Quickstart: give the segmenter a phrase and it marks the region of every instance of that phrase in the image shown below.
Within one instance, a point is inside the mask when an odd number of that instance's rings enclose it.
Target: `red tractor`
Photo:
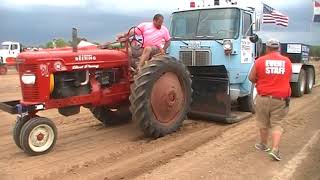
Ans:
[[[157,138],[176,131],[182,124],[189,110],[192,92],[190,75],[186,67],[179,61],[167,55],[152,57],[139,72],[135,74],[131,66],[135,58],[128,55],[129,48],[137,48],[136,44],[143,46],[143,36],[138,37],[136,32],[130,37],[128,41],[120,46],[111,44],[104,48],[93,46],[78,48],[76,44],[77,32],[74,28],[73,35],[73,47],[60,49],[46,50],[35,52],[22,52],[17,59],[23,100],[4,102],[0,104],[1,109],[14,114],[18,114],[16,123],[13,132],[13,138],[17,146],[30,155],[38,155],[50,152],[56,143],[57,129],[55,125],[50,119],[38,116],[37,112],[49,109],[58,108],[60,114],[67,116],[74,115],[80,112],[80,107],[89,108],[96,119],[106,125],[118,123],[132,119],[137,122],[146,136]]]

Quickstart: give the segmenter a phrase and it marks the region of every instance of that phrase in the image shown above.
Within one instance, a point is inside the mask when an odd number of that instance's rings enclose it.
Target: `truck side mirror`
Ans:
[[[249,40],[253,43],[254,43],[258,42],[259,38],[257,34],[252,35],[254,36],[250,36]]]

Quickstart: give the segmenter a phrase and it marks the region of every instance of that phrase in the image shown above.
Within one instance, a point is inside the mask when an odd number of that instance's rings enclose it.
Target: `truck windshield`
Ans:
[[[239,33],[240,13],[240,9],[230,8],[228,9],[218,9],[198,10],[179,12],[173,14],[171,28],[171,34],[174,39],[217,39],[215,40],[222,39],[235,39],[238,37]]]
[[[2,44],[0,48],[1,49],[9,50],[7,49],[9,49],[9,45],[6,45]]]

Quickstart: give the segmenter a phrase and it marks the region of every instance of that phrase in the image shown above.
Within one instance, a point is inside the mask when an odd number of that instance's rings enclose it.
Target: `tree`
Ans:
[[[57,40],[50,41],[47,43],[46,43],[45,47],[48,48],[55,48],[53,47],[58,48],[60,48],[70,46],[70,44],[66,42],[62,39],[61,38],[59,39],[55,39]]]
[[[56,39],[52,41],[47,42],[45,46],[43,47],[48,48],[54,48],[54,46],[57,48],[67,47],[68,46],[72,46],[72,40],[66,41],[65,40],[60,38],[61,39]],[[89,41],[85,38],[78,37],[76,41],[77,44],[81,43],[79,42],[83,40],[84,41]],[[93,42],[93,44],[99,45],[99,43],[97,42]]]
[[[310,56],[320,57],[320,46],[312,46],[310,50]]]
[[[91,42],[96,45],[100,45],[100,43],[98,42]]]

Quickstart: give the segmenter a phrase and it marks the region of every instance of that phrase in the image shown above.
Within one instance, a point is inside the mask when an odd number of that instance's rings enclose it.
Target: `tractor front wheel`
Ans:
[[[22,149],[20,141],[20,136],[21,130],[23,126],[30,118],[29,116],[17,116],[17,120],[13,128],[13,139],[16,145],[21,149]]]
[[[159,56],[151,59],[134,78],[134,83],[131,88],[131,93],[130,98],[131,106],[130,108],[134,121],[138,123],[141,129],[146,136],[156,138],[164,136],[175,131],[182,126],[183,121],[185,120],[190,108],[192,91],[190,75],[187,69],[183,64],[172,57],[166,56]]]
[[[57,129],[53,122],[50,120],[46,118],[42,117],[34,117],[27,121],[23,126],[21,130],[20,136],[20,140],[21,146],[25,153],[32,156],[41,155],[50,152],[54,146],[56,142],[57,136]]]

